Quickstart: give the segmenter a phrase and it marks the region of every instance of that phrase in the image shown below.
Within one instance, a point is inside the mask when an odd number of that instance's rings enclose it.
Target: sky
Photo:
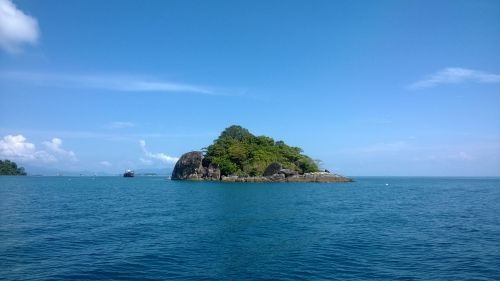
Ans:
[[[321,161],[324,169],[350,176],[500,176],[500,1],[477,0],[403,1],[218,1],[118,1],[76,0],[70,1],[0,0],[0,158],[11,159],[22,165],[56,170],[119,173],[128,168],[139,169],[171,168],[183,153],[208,146],[228,125],[239,124],[257,135],[266,135],[303,149],[305,154]]]

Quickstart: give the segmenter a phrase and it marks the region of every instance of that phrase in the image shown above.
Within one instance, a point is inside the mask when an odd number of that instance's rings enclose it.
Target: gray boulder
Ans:
[[[177,162],[172,173],[171,179],[176,180],[200,180],[204,179],[213,180],[220,180],[220,169],[212,165],[204,166],[203,155],[200,151],[193,151],[183,154]]]
[[[183,154],[177,162],[174,168],[171,178],[175,180],[176,179],[190,179],[201,178],[204,172],[204,168],[202,166],[202,162],[203,156],[201,152],[195,151],[194,151]]]
[[[287,177],[293,176],[298,174],[298,172],[294,170],[288,169],[282,169],[278,172],[281,174],[283,174]]]
[[[267,177],[270,176],[275,175],[273,174],[278,174],[282,168],[281,164],[276,162],[273,162],[266,168],[263,174],[263,176]]]
[[[219,168],[214,165],[210,164],[209,165],[206,169],[206,171],[205,178],[211,180],[219,180],[221,176],[221,172]]]

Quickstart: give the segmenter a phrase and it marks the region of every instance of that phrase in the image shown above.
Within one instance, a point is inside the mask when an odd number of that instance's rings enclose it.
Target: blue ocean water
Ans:
[[[500,280],[500,178],[357,178],[355,183],[333,184],[274,183],[269,184],[194,182],[177,182],[158,177],[0,177],[0,279],[9,280],[243,280],[275,279],[280,280],[496,280]]]

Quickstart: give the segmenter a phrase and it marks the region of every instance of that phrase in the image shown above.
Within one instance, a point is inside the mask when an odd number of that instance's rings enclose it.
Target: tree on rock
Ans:
[[[259,176],[263,175],[266,168],[272,163],[279,163],[283,168],[295,171],[300,174],[311,172],[315,172],[319,170],[315,162],[309,157],[303,154],[301,148],[289,146],[282,141],[275,141],[271,138],[266,136],[256,136],[252,134],[246,129],[236,124],[225,129],[218,138],[211,145],[206,148],[205,159],[208,162],[220,168],[222,175],[255,176]]]

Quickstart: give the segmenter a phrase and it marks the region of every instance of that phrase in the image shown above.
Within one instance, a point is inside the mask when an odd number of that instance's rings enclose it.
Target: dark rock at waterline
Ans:
[[[201,180],[205,179],[212,180],[220,180],[220,169],[214,166],[203,161],[203,154],[198,151],[194,151],[183,154],[177,162],[174,168],[171,179],[176,180]]]
[[[193,151],[185,154],[181,156],[181,157],[177,162],[174,168],[171,179],[187,179],[191,177],[195,177],[197,175],[202,173],[202,158],[203,160],[202,153]]]
[[[204,175],[204,179],[215,180],[219,180],[221,176],[221,172],[219,168],[211,164],[209,164],[205,171],[206,172]]]
[[[282,168],[282,166],[280,163],[274,162],[273,161],[264,171],[263,176],[268,177],[266,176],[271,176],[275,174],[278,174]]]
[[[240,176],[222,176],[220,181],[227,182],[254,182],[258,183],[273,182],[305,182],[303,183],[312,182],[324,183],[345,182],[352,182],[352,179],[335,174],[324,172],[314,172],[310,173],[306,173],[301,175],[297,175],[299,174],[287,176],[282,173],[274,174],[270,176],[246,176],[248,177]]]
[[[285,175],[286,177],[295,176],[293,175],[298,175],[298,172],[294,170],[288,169],[282,169],[277,173]]]

